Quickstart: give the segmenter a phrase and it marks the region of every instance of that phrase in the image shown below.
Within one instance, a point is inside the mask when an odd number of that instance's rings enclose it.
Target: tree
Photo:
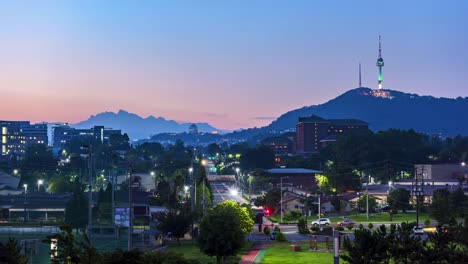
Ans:
[[[409,207],[410,192],[407,190],[403,188],[399,188],[390,192],[389,196],[388,197],[388,202],[392,209],[395,210],[400,209],[404,211],[402,212],[406,212],[406,211]]]
[[[159,213],[155,215],[158,229],[164,233],[168,233],[171,232],[173,236],[177,239],[177,242],[180,246],[180,239],[190,230],[190,226],[192,222],[193,216],[188,205],[184,205],[182,209],[170,209],[164,212]]]
[[[367,208],[367,194],[365,194],[359,198],[358,203],[358,209],[360,213],[363,207],[365,211]],[[375,208],[377,203],[375,198],[371,196],[369,196],[368,204],[369,210],[370,211],[374,208]]]
[[[70,199],[66,204],[65,215],[65,223],[69,225],[74,228],[82,228],[86,227],[88,219],[88,208],[89,202],[83,191],[82,187],[80,182],[76,180],[74,184],[74,190]]]
[[[109,221],[113,222],[112,221],[112,187],[113,189],[112,183],[108,183],[106,188],[105,191],[101,188],[99,192],[98,202],[99,216],[100,220]]]
[[[434,192],[433,197],[432,203],[430,207],[430,215],[436,219],[440,225],[448,223],[457,216],[457,212],[454,210],[454,206],[450,202],[450,192],[446,189],[439,189]]]
[[[225,201],[208,210],[207,215],[203,217],[200,223],[200,234],[198,238],[198,241],[201,251],[210,256],[216,256],[217,263],[219,263],[228,256],[232,256],[236,255],[245,243],[245,237],[251,230],[253,226],[253,222],[246,208],[241,207],[232,201]]]
[[[64,263],[71,264],[93,264],[101,262],[101,256],[94,247],[90,246],[90,241],[87,235],[83,231],[80,235],[84,238],[81,240],[79,242],[73,234],[71,226],[63,225],[59,227],[62,232],[49,235],[42,242],[47,244],[51,244],[53,243],[57,245],[56,247],[51,247],[50,253],[52,257],[51,262],[54,264]]]
[[[71,192],[74,190],[73,182],[70,181],[70,175],[57,175],[55,176],[49,180],[48,185],[48,189],[50,193],[59,194],[61,194]]]
[[[26,256],[22,256],[20,253],[20,248],[18,244],[18,241],[13,238],[9,238],[5,243],[0,242],[0,263],[19,264],[24,264],[28,263],[28,260]]]
[[[449,195],[449,202],[451,206],[453,206],[455,212],[458,217],[464,217],[465,211],[468,207],[468,196],[464,194],[464,192],[461,187],[459,187]]]
[[[356,229],[354,233],[355,238],[352,242],[348,237],[345,237],[344,243],[344,247],[346,252],[341,255],[342,259],[351,264],[372,264],[389,263],[389,257],[387,249],[388,243],[385,238],[386,234],[386,230],[384,226],[377,231],[372,231],[368,229]]]

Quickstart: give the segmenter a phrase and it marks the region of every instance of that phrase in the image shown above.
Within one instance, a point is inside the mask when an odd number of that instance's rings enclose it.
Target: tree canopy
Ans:
[[[203,217],[200,223],[200,233],[198,240],[201,251],[210,256],[216,256],[218,264],[222,259],[237,254],[244,244],[245,242],[245,235],[251,231],[253,226],[253,222],[246,208],[241,207],[232,201],[225,201],[208,210],[207,215]]]

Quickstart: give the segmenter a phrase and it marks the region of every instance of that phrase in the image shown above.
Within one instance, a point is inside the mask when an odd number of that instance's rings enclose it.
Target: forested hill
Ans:
[[[266,127],[262,128],[268,130],[284,130],[294,128],[299,117],[305,117],[314,114],[324,118],[345,118],[360,119],[369,123],[370,129],[375,131],[380,130],[385,130],[390,128],[405,129],[411,129],[429,134],[440,134],[448,136],[461,135],[468,135],[468,97],[463,98],[459,97],[455,99],[445,98],[437,98],[430,96],[420,96],[416,94],[410,94],[392,90],[375,90],[367,88],[358,88],[349,91],[321,105],[308,106],[285,113]]]

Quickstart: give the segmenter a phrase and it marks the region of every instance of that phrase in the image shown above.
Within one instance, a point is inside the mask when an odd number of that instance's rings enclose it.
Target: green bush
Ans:
[[[284,242],[288,241],[285,236],[282,232],[278,232],[275,239],[280,242]]]
[[[265,227],[263,231],[265,235],[270,235],[271,233],[271,231],[269,227]]]
[[[373,224],[371,223],[369,223],[368,226],[369,229],[372,229],[373,228]]]
[[[321,229],[317,226],[313,226],[309,229],[311,229],[311,231],[315,232],[320,230]]]
[[[336,229],[334,230],[340,231],[344,231],[344,228],[340,226],[338,226],[334,228]]]
[[[347,226],[348,231],[349,230],[351,230],[355,227],[351,224]]]
[[[427,218],[424,222],[425,226],[428,227],[430,226],[431,221],[428,219]]]
[[[299,234],[304,234],[302,235],[310,234],[310,230],[306,228],[299,228]]]
[[[359,224],[358,228],[361,230],[364,228],[362,224]]]
[[[299,231],[300,229],[304,229],[306,228],[306,224],[307,224],[304,218],[302,218],[298,220],[298,224],[297,224]]]
[[[334,228],[331,226],[324,226],[323,225],[322,230],[330,230]]]
[[[278,232],[281,231],[279,227],[277,226],[275,226],[274,231]]]
[[[295,220],[299,219],[302,215],[302,213],[298,210],[294,210],[284,213],[284,219],[287,221]]]

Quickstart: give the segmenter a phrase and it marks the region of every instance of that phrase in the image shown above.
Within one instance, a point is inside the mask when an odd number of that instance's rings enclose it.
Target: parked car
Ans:
[[[313,221],[310,223],[314,226],[324,225],[326,226],[331,224],[331,220],[330,222],[329,218],[320,218],[318,219]]]
[[[350,219],[347,218],[337,223],[338,226],[345,226],[354,225],[352,226],[356,225],[356,222],[355,222]]]
[[[423,227],[421,226],[414,226],[411,232],[412,232],[412,234],[420,235],[424,234]]]

